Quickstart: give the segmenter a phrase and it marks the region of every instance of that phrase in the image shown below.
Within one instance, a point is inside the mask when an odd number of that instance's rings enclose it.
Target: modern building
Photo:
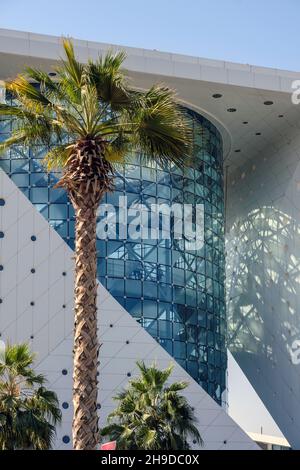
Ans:
[[[297,349],[300,344],[299,320],[300,195],[299,137],[300,107],[292,102],[293,82],[300,79],[299,73],[85,41],[74,40],[76,52],[82,62],[111,50],[126,49],[125,67],[134,86],[147,89],[154,83],[163,82],[177,90],[179,98],[192,117],[194,137],[194,163],[187,171],[177,167],[145,166],[136,154],[117,174],[115,192],[107,197],[105,203],[117,207],[121,196],[127,205],[176,204],[201,205],[204,209],[204,239],[200,247],[191,251],[186,240],[176,238],[173,231],[170,239],[129,239],[114,235],[98,240],[99,318],[102,348],[99,406],[102,423],[113,406],[112,396],[136,373],[135,359],[156,360],[161,367],[173,360],[176,365],[173,378],[189,379],[187,394],[197,414],[206,449],[254,449],[259,448],[227,413],[227,346],[268,411],[293,448],[300,448],[300,367],[297,363]],[[38,368],[48,376],[51,387],[58,393],[63,412],[63,423],[57,437],[57,448],[71,448],[70,433],[72,414],[72,321],[74,214],[65,192],[52,188],[59,175],[46,173],[41,163],[45,149],[16,147],[2,156],[0,179],[0,331],[3,341],[29,341],[38,355]],[[37,66],[54,76],[55,66],[62,54],[61,38],[0,29],[0,81],[13,77],[27,65]],[[0,140],[6,138],[12,127],[8,119],[0,121]],[[12,97],[1,90],[0,100],[11,103]]]
[[[287,439],[267,435],[263,434],[251,433],[249,433],[249,435],[259,446],[262,450],[291,450],[289,443],[285,440]]]

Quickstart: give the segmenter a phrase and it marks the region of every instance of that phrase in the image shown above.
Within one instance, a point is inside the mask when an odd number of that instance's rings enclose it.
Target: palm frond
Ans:
[[[97,97],[97,92],[96,87],[92,84],[88,83],[81,87],[81,102],[82,114],[85,125],[85,132],[93,136],[96,125],[97,126],[99,118],[99,105]]]
[[[130,158],[132,148],[132,144],[130,135],[124,134],[121,130],[116,137],[110,140],[105,149],[105,157],[107,160],[115,165],[118,164],[123,164],[131,159]]]
[[[172,162],[180,165],[187,164],[191,154],[192,133],[190,120],[176,101],[175,95],[174,91],[162,86],[158,85],[152,87],[142,98],[142,105],[137,107],[132,117],[133,121],[136,123],[135,140],[135,146],[143,153],[145,160],[155,158],[163,165],[168,162]]]
[[[41,70],[35,68],[29,67],[25,68],[27,78],[35,81],[39,86],[40,91],[42,92],[44,96],[48,97],[51,102],[57,103],[66,99],[66,96],[61,87],[59,82],[55,82],[47,73]]]
[[[7,449],[28,449],[30,448],[38,450],[51,448],[55,434],[55,426],[59,424],[61,420],[61,413],[57,397],[55,393],[44,388],[45,378],[42,374],[37,374],[32,367],[32,365],[35,355],[31,353],[28,345],[26,343],[14,345],[7,344],[4,350],[1,354],[0,375],[0,448],[4,450]]]
[[[57,171],[65,167],[73,148],[72,144],[68,143],[50,148],[44,157],[42,161],[43,164],[48,171]]]
[[[15,132],[12,136],[1,142],[0,143],[0,156],[11,147],[14,145],[18,144],[25,143],[26,139],[26,134],[23,132]]]
[[[120,69],[126,57],[126,53],[123,50],[114,54],[112,52],[108,52],[104,57],[99,57],[98,61],[95,62],[89,61],[88,68],[88,74],[92,83],[95,85],[100,100],[110,106],[113,111],[119,110],[130,106],[134,95],[130,88],[129,88],[127,79],[123,72]]]
[[[179,392],[187,387],[187,382],[177,382],[167,385],[173,366],[171,365],[165,370],[158,369],[156,365],[146,366],[142,360],[137,363],[140,372],[140,376],[130,381],[128,387],[117,395],[118,407],[109,415],[109,425],[103,429],[101,435],[116,440],[118,448],[148,450],[154,449],[169,450],[182,450],[191,448],[188,442],[193,439],[202,446],[202,440],[196,425],[197,420],[192,409],[184,396],[180,396]]]
[[[76,58],[73,44],[70,39],[63,39],[64,57],[57,69],[57,76],[53,79],[43,71],[30,67],[26,69],[26,75],[19,75],[16,79],[6,83],[6,87],[18,101],[18,106],[0,105],[0,115],[13,119],[13,135],[0,145],[4,151],[14,144],[56,146],[55,150],[49,152],[47,168],[50,169],[66,162],[64,141],[67,135],[71,142],[87,139],[101,141],[105,158],[114,165],[124,162],[129,155],[136,151],[140,152],[142,160],[153,160],[163,167],[170,163],[182,166],[190,163],[191,141],[191,126],[189,120],[177,102],[175,92],[162,85],[153,86],[146,92],[134,90],[129,84],[128,78],[122,69],[126,55],[123,51],[115,53],[109,52],[97,60],[82,64]],[[57,156],[60,149],[62,156]]]
[[[189,385],[188,382],[184,381],[180,382],[177,382],[170,385],[166,390],[168,392],[177,392],[186,389],[188,386]]]
[[[76,60],[73,43],[70,39],[64,38],[63,41],[63,46],[64,50],[67,60],[63,61],[65,71],[66,71],[73,82],[79,89],[82,83],[82,78],[84,70],[84,66]]]
[[[51,103],[40,90],[37,89],[33,84],[29,82],[25,76],[20,74],[16,79],[6,83],[6,89],[10,91],[14,95],[22,102],[23,100],[29,103],[30,102],[34,103],[35,105],[39,105],[43,107],[51,105]]]

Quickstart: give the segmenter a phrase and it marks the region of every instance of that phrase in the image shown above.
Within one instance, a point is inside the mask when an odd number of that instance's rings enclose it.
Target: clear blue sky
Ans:
[[[181,53],[198,56],[281,68],[300,71],[300,0],[26,0],[2,0],[0,6],[0,27],[57,35],[69,35],[78,38]]]

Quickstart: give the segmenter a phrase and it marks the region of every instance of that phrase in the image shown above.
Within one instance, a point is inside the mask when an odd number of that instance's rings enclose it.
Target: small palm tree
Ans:
[[[160,370],[154,365],[147,368],[143,362],[138,362],[137,364],[141,373],[140,377],[130,381],[128,388],[118,394],[115,398],[119,403],[115,411],[110,414],[108,418],[109,423],[101,432],[101,437],[107,437],[112,440],[116,440],[118,449],[129,450],[133,449],[140,450],[186,450],[190,448],[188,440],[193,440],[202,446],[203,442],[195,425],[196,419],[193,411],[185,398],[178,393],[189,385],[185,382],[177,382],[166,385],[174,366],[171,366],[164,370]]]
[[[42,71],[30,68],[26,69],[26,74],[20,75],[14,80],[6,83],[6,88],[18,100],[18,105],[0,105],[0,116],[10,116],[14,122],[11,136],[0,144],[0,150],[4,151],[16,144],[45,146],[49,149],[45,159],[48,170],[63,169],[63,174],[57,186],[65,188],[74,208],[76,221],[75,234],[75,299],[73,400],[74,409],[73,430],[73,445],[75,449],[95,449],[98,436],[97,398],[97,371],[99,346],[97,336],[97,309],[96,305],[97,285],[96,220],[99,203],[105,193],[112,190],[117,163],[124,162],[125,156],[139,150],[143,158],[157,162],[163,167],[171,162],[182,166],[190,153],[191,127],[187,117],[176,101],[174,92],[166,87],[157,85],[144,92],[133,90],[121,69],[125,56],[122,52],[113,55],[109,53],[95,62],[90,61],[84,65],[76,60],[72,43],[68,40],[64,40],[65,59],[57,69],[55,80]]]
[[[34,354],[30,353],[28,345],[24,344],[17,345],[7,345],[0,353],[0,450],[29,449],[41,450],[50,449],[55,435],[55,427],[61,420],[61,413],[59,406],[57,397],[55,393],[46,389],[44,385],[46,381],[43,375],[36,374],[32,368],[32,364],[34,360]]]

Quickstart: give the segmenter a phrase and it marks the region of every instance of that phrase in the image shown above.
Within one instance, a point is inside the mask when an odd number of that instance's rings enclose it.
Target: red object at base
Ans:
[[[116,441],[112,441],[101,445],[100,450],[116,450]]]

